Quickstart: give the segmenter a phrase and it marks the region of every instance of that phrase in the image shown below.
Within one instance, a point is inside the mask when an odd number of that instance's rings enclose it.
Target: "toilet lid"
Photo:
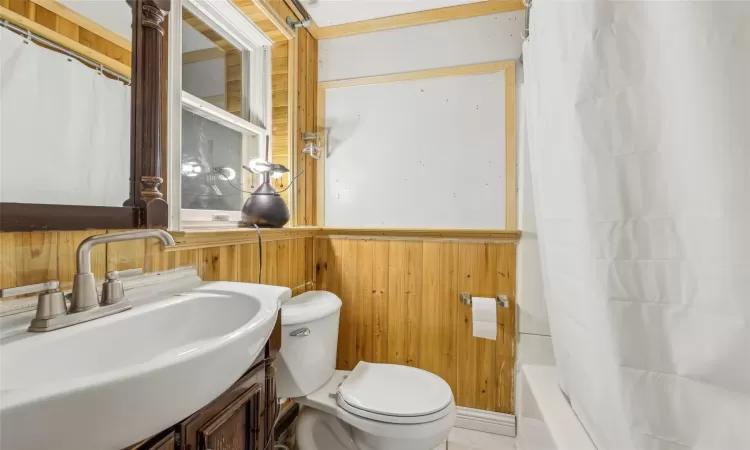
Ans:
[[[339,387],[338,391],[339,405],[346,410],[359,416],[392,423],[422,423],[439,419],[447,414],[447,408],[453,401],[452,392],[448,384],[440,377],[424,370],[406,366],[360,362]]]

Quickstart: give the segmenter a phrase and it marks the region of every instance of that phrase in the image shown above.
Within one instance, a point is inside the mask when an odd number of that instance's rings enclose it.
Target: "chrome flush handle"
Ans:
[[[290,336],[297,337],[302,337],[309,336],[311,332],[309,328],[301,328],[296,330],[295,330],[290,333]]]

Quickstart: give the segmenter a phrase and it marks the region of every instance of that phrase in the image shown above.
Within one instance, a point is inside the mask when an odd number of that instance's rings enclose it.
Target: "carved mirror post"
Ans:
[[[170,5],[169,0],[129,0],[133,13],[134,40],[133,45],[133,73],[135,78],[132,91],[131,142],[131,193],[132,205],[138,208],[141,214],[140,225],[146,228],[165,228],[168,223],[168,207],[160,188],[163,181],[161,177],[162,107],[162,53],[164,34],[163,22]]]

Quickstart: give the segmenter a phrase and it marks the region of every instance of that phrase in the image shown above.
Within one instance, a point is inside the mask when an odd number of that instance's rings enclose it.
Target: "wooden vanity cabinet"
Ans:
[[[276,411],[274,372],[271,359],[260,359],[239,381],[213,402],[177,425],[176,450],[264,450],[273,448],[272,435],[273,420]]]
[[[128,450],[174,450],[176,443],[176,434],[174,430],[168,430],[153,438],[136,446]]]

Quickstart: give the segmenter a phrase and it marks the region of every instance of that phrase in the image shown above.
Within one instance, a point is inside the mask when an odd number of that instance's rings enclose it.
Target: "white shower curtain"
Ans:
[[[750,2],[598,2],[534,0],[531,16],[530,37],[524,48],[525,103],[545,290],[560,384],[599,450],[750,449]]]
[[[121,206],[129,197],[130,157],[130,87],[117,80],[110,79],[78,61],[38,45],[5,28],[0,29],[0,202],[109,206]]]

